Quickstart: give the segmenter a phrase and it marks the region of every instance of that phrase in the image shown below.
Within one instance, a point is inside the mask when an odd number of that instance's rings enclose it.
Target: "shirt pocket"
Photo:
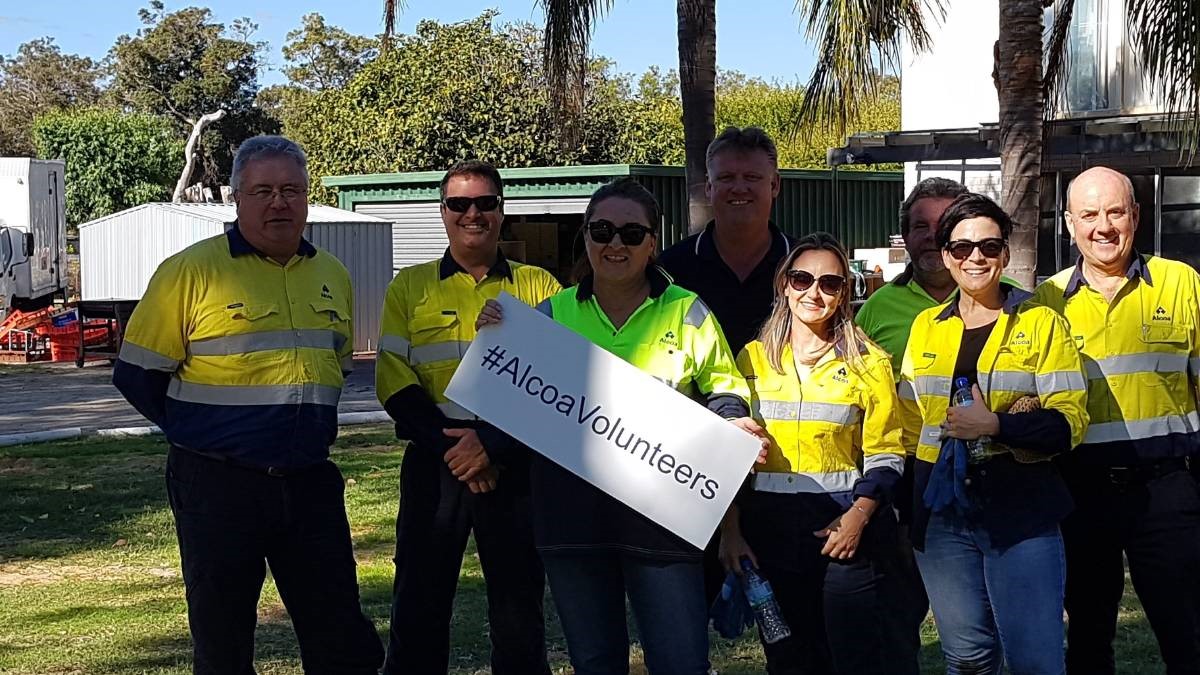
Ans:
[[[413,314],[408,323],[411,345],[409,355],[410,365],[423,372],[447,370],[451,372],[456,369],[461,356],[469,345],[469,341],[460,340],[461,327],[458,313],[452,312],[424,312]]]
[[[239,326],[244,322],[256,322],[278,313],[279,309],[277,304],[263,303],[258,304],[244,304],[233,307],[226,307],[225,311],[226,317],[235,326]],[[234,330],[233,333],[242,332],[246,332],[239,330]]]
[[[317,325],[340,325],[350,320],[350,313],[345,307],[332,300],[322,299],[310,302],[309,306],[316,316]]]
[[[630,362],[647,374],[670,387],[688,395],[703,403],[707,397],[688,384],[695,379],[690,364],[690,360],[684,352],[679,349],[656,345],[638,345]]]
[[[1130,365],[1139,372],[1153,376],[1139,378],[1139,384],[1152,384],[1157,387],[1168,388],[1172,379],[1180,380],[1186,377],[1191,346],[1188,329],[1174,324],[1161,324],[1157,325],[1143,324],[1139,340],[1144,346],[1144,352],[1138,359],[1138,363]],[[1170,378],[1172,374],[1180,374],[1183,378]]]

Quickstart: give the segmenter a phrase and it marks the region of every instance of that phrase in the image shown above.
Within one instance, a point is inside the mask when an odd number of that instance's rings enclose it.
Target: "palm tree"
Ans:
[[[1065,80],[1066,40],[1075,0],[1059,0],[1049,40],[1043,48],[1043,12],[1050,0],[998,0],[1000,13],[994,77],[998,97],[1003,206],[1018,224],[1013,243],[1012,276],[1022,283],[1034,283],[1043,133],[1042,123],[1053,111],[1058,92]],[[886,0],[847,3],[841,0],[799,0],[798,6],[807,23],[809,37],[818,39],[818,60],[809,83],[800,118],[801,124],[833,121],[842,131],[849,112],[880,81],[880,70],[865,67],[855,55],[875,51],[892,55],[903,15],[888,9],[897,3]],[[1200,30],[1200,4],[1194,0],[1124,0],[1126,30],[1155,93],[1178,122],[1193,155],[1200,135],[1200,42],[1195,38]],[[871,5],[864,22],[847,21],[841,13],[848,7]],[[939,0],[930,0],[930,5],[940,11]]]
[[[711,217],[711,211],[704,193],[706,178],[704,154],[715,133],[716,25],[715,0],[677,0],[677,25],[681,97],[685,138],[685,169],[689,198],[689,219],[692,230],[702,227]],[[546,17],[545,39],[546,47],[545,61],[552,93],[566,120],[574,119],[581,105],[588,44],[595,21],[611,8],[613,0],[537,0],[544,6]],[[889,0],[875,3],[888,9],[871,20],[879,24],[883,16],[888,18],[887,30],[906,29],[915,45],[923,46],[929,41],[919,9],[921,0]],[[803,13],[814,3],[800,0],[796,8]],[[853,14],[858,8],[851,6],[850,15],[838,14],[852,21],[861,18]],[[838,1],[830,5],[868,5]]]
[[[405,0],[384,0],[383,7],[383,17],[384,31],[381,41],[381,45],[384,51],[390,50],[395,33],[395,25],[398,14],[404,8]]]

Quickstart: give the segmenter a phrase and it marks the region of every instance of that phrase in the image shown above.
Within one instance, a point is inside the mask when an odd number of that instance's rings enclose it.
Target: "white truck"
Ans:
[[[63,295],[67,284],[66,222],[65,205],[65,163],[60,160],[39,160],[27,158],[0,158],[0,321],[12,310],[32,311],[51,305],[55,298]]]

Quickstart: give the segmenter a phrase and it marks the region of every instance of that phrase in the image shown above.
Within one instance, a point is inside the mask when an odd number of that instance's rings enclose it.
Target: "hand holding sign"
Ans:
[[[447,397],[701,549],[707,542],[763,446],[762,441],[743,432],[758,426],[749,420],[738,422],[738,429],[690,399],[504,293],[494,304],[490,301],[476,322],[482,329],[463,358],[446,392]]]

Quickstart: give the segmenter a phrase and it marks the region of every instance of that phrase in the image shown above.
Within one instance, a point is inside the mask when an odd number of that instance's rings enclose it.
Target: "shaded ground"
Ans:
[[[111,383],[112,369],[106,362],[97,362],[78,370],[72,363],[25,366],[0,365],[0,434],[6,434],[79,427],[86,431],[102,428],[143,426],[150,424],[126,402]],[[355,360],[355,367],[347,382],[339,408],[343,412],[377,411],[382,409],[374,397],[374,359]]]

